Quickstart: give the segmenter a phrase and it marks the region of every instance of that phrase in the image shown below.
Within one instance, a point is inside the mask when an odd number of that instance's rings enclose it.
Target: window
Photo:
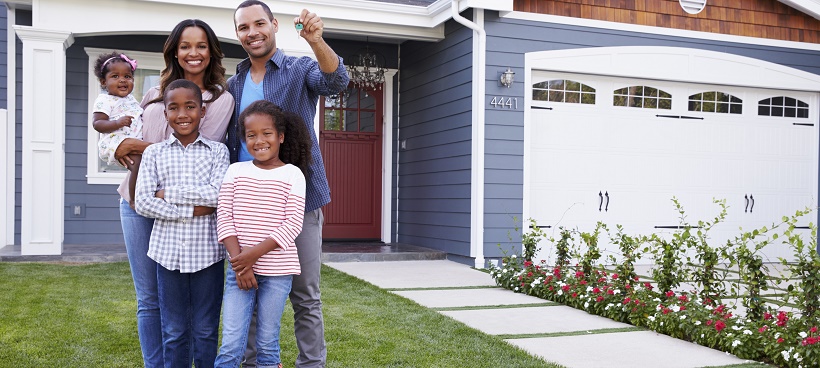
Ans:
[[[719,113],[742,114],[742,100],[736,97],[726,93],[715,91],[710,91],[696,94],[689,96],[688,111],[707,112]]]
[[[809,108],[808,104],[794,98],[782,96],[760,100],[758,104],[758,116],[786,117],[808,118]]]
[[[671,110],[671,94],[653,87],[643,86],[632,86],[622,88],[614,91],[613,106],[618,106],[643,108],[662,109]]]
[[[533,100],[555,102],[568,103],[595,104],[595,89],[589,86],[576,81],[558,79],[560,80],[553,80],[537,83],[533,85]]]
[[[372,133],[376,132],[376,125],[377,102],[374,95],[363,89],[356,88],[351,85],[346,91],[338,95],[324,97],[322,102],[323,110],[323,130],[328,131],[355,132]]]
[[[100,84],[93,72],[93,65],[97,57],[102,54],[114,51],[107,49],[85,48],[85,51],[89,58],[88,77],[88,100],[87,147],[87,184],[120,184],[125,178],[126,169],[116,164],[110,165],[99,159],[97,148],[99,133],[94,130],[90,122],[94,102],[101,91]],[[153,53],[123,50],[122,52],[138,61],[138,67],[135,73],[135,85],[132,93],[139,102],[145,93],[152,87],[159,85],[160,77],[160,71],[166,66],[161,53]],[[223,64],[228,72],[233,73],[239,60],[235,59],[223,59]]]

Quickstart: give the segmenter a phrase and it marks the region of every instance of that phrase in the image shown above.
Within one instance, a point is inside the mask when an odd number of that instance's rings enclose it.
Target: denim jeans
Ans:
[[[160,265],[157,269],[157,275],[162,325],[163,351],[166,368],[191,367],[192,361],[197,368],[213,367],[218,345],[218,332],[223,290],[224,262],[218,262],[202,270],[192,273],[182,273],[177,270],[168,270]]]
[[[157,263],[147,256],[149,241],[153,226],[154,220],[137,214],[126,201],[120,199],[120,217],[132,276],[136,292],[137,306],[137,326],[143,361],[146,368],[152,368],[163,367],[161,323],[157,285]]]
[[[279,340],[280,324],[286,301],[292,285],[293,275],[269,276],[256,275],[258,290],[241,290],[237,285],[235,272],[228,266],[223,303],[223,320],[222,343],[215,365],[217,367],[227,367],[234,368],[239,367],[242,362],[248,338],[248,331],[253,313],[257,307],[256,342],[256,367],[276,367],[281,362]]]

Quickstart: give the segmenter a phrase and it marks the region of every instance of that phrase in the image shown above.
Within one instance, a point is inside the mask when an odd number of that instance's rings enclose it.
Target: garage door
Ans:
[[[681,223],[671,198],[676,198],[683,204],[689,223],[712,218],[720,212],[713,199],[726,199],[729,209],[726,222],[710,232],[714,242],[722,242],[739,234],[739,227],[749,230],[771,224],[796,210],[817,205],[818,151],[817,94],[773,89],[761,89],[533,71],[533,101],[531,107],[529,157],[529,215],[543,226],[574,228],[590,232],[599,220],[613,227],[619,223],[631,234],[670,233]],[[779,257],[789,257],[789,250],[782,246],[767,248],[766,254],[773,262]]]

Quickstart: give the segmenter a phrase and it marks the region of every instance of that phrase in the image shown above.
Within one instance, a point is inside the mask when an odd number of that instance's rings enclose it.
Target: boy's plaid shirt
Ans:
[[[196,272],[224,259],[225,249],[217,242],[215,214],[193,217],[194,206],[216,207],[221,183],[229,165],[229,152],[224,144],[208,140],[200,136],[185,148],[173,135],[169,139],[149,146],[143,153],[136,189],[136,210],[141,215],[156,219],[150,238],[148,256],[167,269],[188,273]],[[164,199],[156,198],[155,192],[164,189]]]

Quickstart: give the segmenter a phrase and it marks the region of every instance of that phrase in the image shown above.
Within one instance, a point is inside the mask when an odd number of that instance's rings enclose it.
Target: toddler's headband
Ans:
[[[101,68],[101,72],[105,71],[105,66],[110,62],[115,59],[119,58],[123,60],[131,65],[132,71],[135,71],[137,67],[137,61],[135,60],[129,59],[125,54],[121,54],[118,56],[112,57],[108,59],[102,64]]]

